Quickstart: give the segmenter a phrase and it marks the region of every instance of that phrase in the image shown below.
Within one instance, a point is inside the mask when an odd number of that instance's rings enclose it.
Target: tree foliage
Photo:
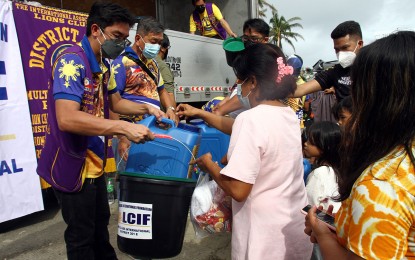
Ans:
[[[258,12],[258,16],[264,18],[266,17],[266,14],[265,14],[267,10],[266,7],[270,8],[272,12],[276,12],[277,10],[274,6],[267,1],[265,0],[258,0],[258,7],[259,5]]]
[[[280,16],[276,10],[270,20],[271,31],[270,34],[271,38],[271,42],[276,45],[282,49],[282,39],[286,42],[295,50],[294,46],[293,41],[298,41],[298,38],[304,39],[302,35],[298,33],[293,31],[293,29],[298,28],[304,28],[298,21],[302,21],[300,17],[293,17],[287,20],[284,16]]]

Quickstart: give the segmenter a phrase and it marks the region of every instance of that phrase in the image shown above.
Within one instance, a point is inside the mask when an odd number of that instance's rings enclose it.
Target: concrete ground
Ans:
[[[29,215],[15,220],[0,224],[0,260],[9,260],[13,259],[24,260],[53,260],[66,259],[66,251],[63,236],[66,225],[63,221],[60,210],[56,203],[53,202],[46,206],[47,210]],[[177,256],[172,258],[166,258],[173,260],[225,260],[230,259],[231,244],[230,241],[230,233],[218,234],[197,241],[192,225],[188,219],[182,252]],[[117,203],[111,205],[111,216],[109,228],[111,243],[115,249],[120,260],[130,260],[134,258],[118,250],[117,245]]]

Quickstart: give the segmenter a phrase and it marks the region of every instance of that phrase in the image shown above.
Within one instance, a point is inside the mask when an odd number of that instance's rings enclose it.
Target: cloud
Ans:
[[[306,0],[268,0],[277,8],[279,15],[283,16],[287,19],[297,16],[303,19],[299,22],[303,25],[303,29],[297,28],[294,30],[303,36],[305,40],[299,39],[294,43],[297,54],[303,57],[305,67],[310,67],[320,59],[326,61],[335,60],[336,56],[333,49],[333,43],[329,33],[340,23],[349,20],[354,20],[360,23],[365,44],[368,44],[384,34],[390,33],[398,28],[410,28],[415,29],[415,17],[412,12],[415,8],[415,1],[411,0],[350,0],[346,1],[330,0],[318,0],[314,1]],[[284,51],[287,55],[294,53],[291,47],[283,42]],[[268,13],[267,22],[269,21],[272,13]]]

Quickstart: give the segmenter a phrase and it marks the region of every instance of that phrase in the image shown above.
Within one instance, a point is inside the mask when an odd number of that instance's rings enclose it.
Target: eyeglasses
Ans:
[[[263,39],[263,37],[259,37],[251,36],[243,35],[242,37],[241,35],[241,39],[244,43],[245,42],[249,41],[257,43],[262,41]]]
[[[126,39],[123,39],[115,37],[115,36],[105,32],[104,30],[100,28],[101,32],[104,36],[105,40],[106,39],[105,34],[111,39],[109,40],[113,40],[115,44],[120,45],[118,46],[126,47],[131,45],[132,44],[130,40]]]

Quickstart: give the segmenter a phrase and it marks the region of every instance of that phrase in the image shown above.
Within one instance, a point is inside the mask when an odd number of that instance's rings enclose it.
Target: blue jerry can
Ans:
[[[188,163],[196,156],[201,138],[201,131],[198,127],[181,123],[176,126],[174,121],[164,117],[159,123],[154,116],[150,116],[137,123],[148,127],[154,133],[156,137],[153,141],[148,141],[143,144],[133,144],[131,145],[125,171],[131,173],[136,173],[168,177],[185,178],[192,178],[193,168]]]

